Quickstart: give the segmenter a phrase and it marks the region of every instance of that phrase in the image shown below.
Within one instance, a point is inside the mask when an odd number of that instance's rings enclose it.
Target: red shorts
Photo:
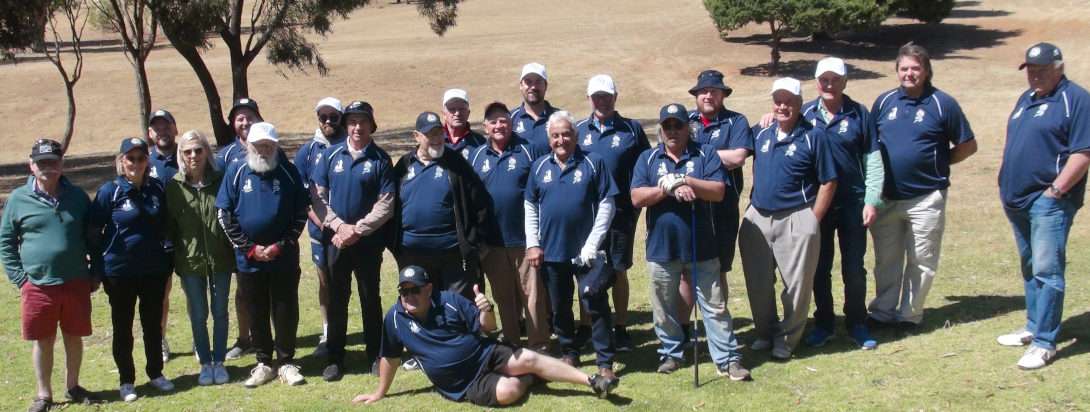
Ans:
[[[22,335],[24,340],[38,340],[55,336],[58,322],[63,334],[71,336],[91,336],[91,302],[90,298],[91,284],[88,279],[70,280],[62,285],[37,286],[28,281],[21,288],[22,303]]]

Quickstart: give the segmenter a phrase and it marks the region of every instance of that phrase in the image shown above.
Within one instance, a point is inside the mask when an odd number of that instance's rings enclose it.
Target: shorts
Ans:
[[[496,396],[496,390],[499,380],[507,376],[499,372],[502,367],[507,364],[509,360],[514,354],[514,349],[510,346],[501,343],[496,345],[481,370],[480,374],[471,382],[467,388],[463,399],[475,405],[486,407],[494,407],[499,406]]]
[[[86,279],[75,279],[59,285],[37,286],[28,281],[21,288],[22,314],[22,338],[31,341],[55,337],[58,323],[64,336],[88,336],[92,334],[91,317],[91,282]]]
[[[616,215],[613,220],[602,245],[601,249],[606,251],[608,258],[614,270],[619,271],[626,271],[633,266],[633,256],[635,231],[639,216],[639,211],[634,211]]]
[[[318,241],[312,239],[310,242],[310,251],[312,260],[317,270],[321,271],[324,273],[328,273],[327,257],[326,254],[327,244],[318,242]]]

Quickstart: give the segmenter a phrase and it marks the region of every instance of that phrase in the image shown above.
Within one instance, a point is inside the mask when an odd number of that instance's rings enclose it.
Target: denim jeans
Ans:
[[[213,273],[210,277],[192,274],[180,274],[181,284],[186,296],[188,313],[191,324],[195,352],[200,363],[205,364],[212,362],[224,362],[226,350],[228,330],[228,303],[230,294],[231,272]],[[213,319],[212,338],[210,343],[208,332],[207,322],[210,311]]]
[[[683,270],[694,272],[697,302],[702,316],[708,342],[709,353],[716,365],[724,365],[741,359],[737,340],[732,327],[732,318],[726,305],[727,285],[720,283],[720,262],[718,258],[697,262],[694,270],[691,262],[673,261],[665,263],[648,262],[651,281],[651,293],[655,332],[662,345],[658,350],[661,360],[670,357],[682,361],[685,335],[681,326],[688,319],[678,319],[677,315],[680,297],[678,287]]]
[[[578,280],[578,293],[581,305],[589,311],[592,323],[592,343],[597,355],[596,363],[599,368],[612,368],[615,351],[612,334],[612,321],[609,303],[608,287],[596,288],[588,287],[589,278],[595,274],[588,273],[588,269],[580,267],[570,263],[544,262],[541,270],[548,295],[552,312],[552,323],[562,354],[578,357],[579,350],[574,339],[575,323],[572,309],[573,294],[577,292],[575,280]]]
[[[1052,350],[1056,349],[1056,339],[1060,329],[1065,291],[1065,281],[1064,277],[1067,239],[1078,207],[1070,200],[1052,198],[1041,195],[1029,208],[1021,210],[1006,209],[1006,214],[1012,226],[1015,240],[1020,257],[1022,274],[1024,282],[1027,319],[1026,330],[1034,335],[1033,345]]]
[[[832,270],[838,242],[841,258],[841,274],[844,286],[844,308],[845,322],[849,330],[854,326],[863,323],[866,317],[867,272],[863,265],[867,246],[866,231],[862,221],[863,202],[853,199],[844,199],[834,203],[820,224],[821,228],[820,242],[821,246],[813,284],[815,308],[814,317],[816,326],[828,331],[834,331],[835,324],[834,304],[832,286]]]

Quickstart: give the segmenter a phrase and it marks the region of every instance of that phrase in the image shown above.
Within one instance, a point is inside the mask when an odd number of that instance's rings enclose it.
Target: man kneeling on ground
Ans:
[[[451,291],[435,291],[428,274],[419,266],[407,266],[400,272],[398,289],[399,299],[385,315],[379,370],[379,384],[373,393],[360,395],[352,399],[354,403],[371,403],[381,400],[389,390],[405,349],[418,360],[427,377],[444,397],[457,401],[468,401],[479,406],[500,406],[512,404],[522,398],[532,384],[539,379],[589,385],[599,397],[604,398],[617,386],[617,380],[595,375],[591,376],[554,358],[525,349],[517,349],[482,336],[497,329],[493,306],[479,288],[474,285],[475,303]]]

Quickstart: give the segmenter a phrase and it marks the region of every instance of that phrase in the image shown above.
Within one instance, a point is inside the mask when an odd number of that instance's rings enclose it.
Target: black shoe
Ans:
[[[665,374],[669,374],[681,368],[681,366],[679,361],[671,357],[666,357],[660,364],[657,369],[657,373]]]
[[[871,330],[886,329],[892,329],[897,327],[899,325],[895,322],[888,322],[880,321],[870,317],[868,317],[865,322],[866,326]]]
[[[614,330],[615,350],[620,353],[632,351],[633,347],[632,340],[624,325],[615,326]]]
[[[69,401],[75,403],[89,404],[98,402],[101,400],[81,386],[77,385],[67,390],[64,397]]]
[[[331,363],[323,370],[322,375],[322,379],[327,382],[331,382],[338,381],[343,377],[343,373],[340,365],[336,363]]]
[[[586,349],[591,340],[592,331],[590,326],[584,325],[577,326],[578,327],[573,340],[573,345],[577,350],[581,351]]]
[[[313,352],[312,356],[320,358],[324,358],[329,356],[329,352],[327,342],[323,341],[318,343]]]
[[[28,412],[48,412],[53,405],[53,400],[46,398],[35,398],[31,405],[27,409]]]
[[[619,383],[620,378],[608,378],[598,374],[594,374],[588,379],[588,383],[597,396],[602,399],[606,399],[613,390],[615,390]]]

